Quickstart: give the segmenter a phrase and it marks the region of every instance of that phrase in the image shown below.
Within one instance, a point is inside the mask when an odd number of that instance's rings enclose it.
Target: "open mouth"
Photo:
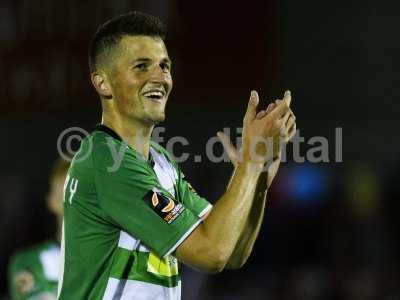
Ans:
[[[165,96],[165,92],[161,90],[150,90],[152,91],[148,91],[142,94],[143,96],[152,101],[161,101]]]

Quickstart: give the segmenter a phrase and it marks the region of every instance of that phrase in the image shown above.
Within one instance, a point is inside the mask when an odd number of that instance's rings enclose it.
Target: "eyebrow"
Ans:
[[[143,62],[151,62],[152,60],[152,59],[144,57],[141,57],[136,59],[132,62],[134,63]],[[162,59],[161,62],[170,64],[171,66],[172,62],[170,59],[170,58],[166,57]]]
[[[140,62],[147,62],[152,60],[150,58],[146,58],[142,57],[143,58],[138,58],[133,61],[133,63]]]

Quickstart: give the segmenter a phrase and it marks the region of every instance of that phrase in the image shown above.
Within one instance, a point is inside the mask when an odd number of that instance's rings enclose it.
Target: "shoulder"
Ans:
[[[121,151],[121,147],[126,147],[126,145],[119,141],[113,138],[101,131],[95,130],[86,137],[86,138],[81,141],[81,144],[79,149],[75,155],[72,161],[71,168],[74,171],[91,171],[95,169],[113,165],[113,162]]]
[[[91,144],[91,155],[90,153],[93,168],[97,174],[102,174],[108,176],[122,175],[125,176],[127,172],[130,174],[151,174],[145,161],[135,150],[131,148],[124,142],[111,136],[107,133],[100,131],[95,131],[89,136]]]

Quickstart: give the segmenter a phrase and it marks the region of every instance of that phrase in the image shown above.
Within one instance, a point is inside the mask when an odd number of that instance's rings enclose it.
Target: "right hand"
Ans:
[[[257,117],[257,106],[259,102],[259,98],[256,91],[252,91],[245,116],[243,122],[243,128],[242,161],[245,162],[264,164],[269,161],[280,152],[280,137],[285,130],[286,130],[285,125],[291,114],[290,108],[291,98],[290,92],[286,90],[283,100],[277,104],[271,112],[260,118],[260,116]]]

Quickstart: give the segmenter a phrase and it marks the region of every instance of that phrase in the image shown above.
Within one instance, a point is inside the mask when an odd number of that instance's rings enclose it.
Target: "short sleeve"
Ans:
[[[201,218],[207,214],[211,210],[212,206],[206,199],[198,195],[198,194],[189,182],[184,179],[184,174],[180,171],[178,187],[180,196],[185,206],[194,213],[197,217]]]
[[[204,198],[198,195],[198,194],[189,182],[185,179],[185,175],[180,169],[178,165],[167,151],[156,143],[152,143],[152,146],[162,153],[174,167],[177,175],[177,190],[179,199],[184,203],[185,207],[192,211],[193,214],[200,218],[204,216],[212,209],[212,205]]]
[[[161,187],[150,165],[138,159],[133,151],[126,151],[118,167],[110,171],[109,166],[113,165],[114,161],[109,152],[96,149],[94,158],[95,180],[99,203],[100,207],[115,225],[141,241],[160,257],[170,254],[196,227],[200,223],[201,219],[181,202],[177,201],[174,197]]]

